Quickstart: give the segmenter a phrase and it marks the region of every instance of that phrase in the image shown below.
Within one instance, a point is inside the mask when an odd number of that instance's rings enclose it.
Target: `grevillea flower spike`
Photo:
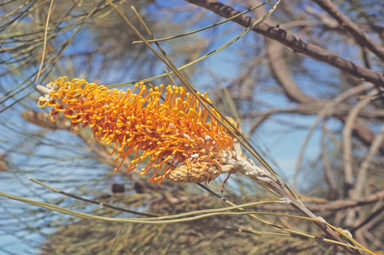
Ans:
[[[114,89],[109,89],[105,86],[99,86],[84,80],[74,79],[70,81],[67,77],[62,77],[44,87],[38,84],[37,89],[46,95],[39,98],[38,106],[43,107],[47,105],[53,107],[48,118],[53,122],[58,120],[61,111],[66,118],[71,120],[70,128],[72,132],[77,132],[81,128],[90,127],[93,131],[94,139],[108,144],[114,144],[114,148],[110,154],[117,153],[114,163],[121,159],[120,164],[115,170],[119,169],[128,155],[133,154],[128,171],[135,169],[145,162],[146,166],[141,169],[141,176],[154,169],[153,177],[148,181],[161,183],[166,178],[175,183],[193,183],[208,182],[216,178],[219,174],[231,171],[232,167],[223,165],[226,158],[231,157],[234,140],[232,136],[227,133],[224,127],[215,120],[193,95],[187,93],[185,88],[172,86],[149,89],[142,83],[126,91]],[[198,93],[198,96],[210,102],[206,93],[202,95]],[[164,100],[160,99],[165,89]],[[211,109],[214,114],[219,117],[218,113]]]

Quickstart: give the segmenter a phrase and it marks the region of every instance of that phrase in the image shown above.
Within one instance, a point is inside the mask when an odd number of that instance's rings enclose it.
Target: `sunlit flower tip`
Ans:
[[[188,183],[209,182],[218,176],[222,171],[221,163],[223,159],[233,147],[234,139],[226,131],[199,102],[196,97],[189,93],[182,87],[162,86],[149,89],[142,83],[126,91],[112,89],[77,79],[69,81],[67,77],[61,77],[53,83],[49,83],[46,87],[40,85],[36,88],[45,94],[38,102],[38,107],[53,106],[48,119],[53,122],[57,120],[61,112],[67,118],[71,120],[70,128],[72,132],[76,132],[81,128],[88,127],[92,129],[95,140],[102,141],[107,144],[113,144],[113,149],[110,155],[117,153],[114,163],[121,159],[120,163],[115,171],[121,167],[124,161],[130,154],[134,155],[129,164],[128,171],[132,171],[141,164],[145,165],[140,174],[144,175],[153,170],[153,177],[148,181],[161,183],[166,178],[173,182]],[[206,92],[204,95],[198,94],[199,97],[209,102]],[[218,113],[211,109],[213,113],[220,118]]]

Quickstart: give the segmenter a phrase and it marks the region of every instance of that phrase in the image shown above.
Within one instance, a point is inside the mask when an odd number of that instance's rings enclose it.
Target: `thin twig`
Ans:
[[[374,138],[371,146],[365,157],[364,161],[362,163],[357,175],[355,184],[353,190],[353,199],[360,199],[363,191],[363,188],[366,183],[367,172],[371,162],[374,156],[379,149],[382,144],[384,140],[384,123],[381,130]]]
[[[54,0],[51,0],[50,6],[48,11],[46,25],[45,29],[44,42],[42,56],[40,65],[36,80],[37,81],[39,80],[40,74],[43,66],[45,54],[46,48],[47,37],[48,29],[49,20],[53,4]]]
[[[382,205],[382,206],[370,214],[365,220],[355,227],[350,230],[350,231],[352,234],[359,229],[367,224],[371,221],[376,217],[382,214],[384,210],[384,205]]]
[[[148,213],[143,213],[126,209],[118,207],[113,206],[108,204],[89,199],[83,198],[79,196],[68,193],[65,192],[52,187],[39,181],[29,177],[28,179],[40,185],[57,193],[59,193],[69,197],[89,203],[95,204],[101,206],[115,210],[135,214],[137,215],[154,217],[154,215],[146,214]]]
[[[343,132],[343,153],[344,167],[344,171],[345,195],[348,196],[348,192],[352,187],[353,172],[352,161],[352,151],[351,136],[353,128],[353,124],[354,124],[360,110],[370,103],[370,99],[369,97],[360,101],[352,110],[348,116],[347,121],[346,119],[345,126]]]
[[[337,187],[335,183],[334,175],[333,175],[331,167],[329,163],[327,155],[326,140],[326,131],[325,133],[326,126],[324,121],[322,126],[323,130],[321,137],[321,155],[324,169],[325,175],[325,179],[327,183],[329,186],[330,190],[328,194],[331,194],[336,195],[335,192],[337,191]]]
[[[237,17],[247,13],[256,9],[266,4],[272,0],[268,0],[256,6],[250,8],[229,18],[217,23],[204,27],[200,29],[174,36],[158,39],[147,40],[147,42],[157,42],[170,40],[183,37],[197,33],[213,27],[218,26],[232,20],[233,19],[237,18]],[[144,43],[143,42],[143,41],[133,41],[132,44]]]
[[[114,238],[109,250],[109,253],[107,254],[111,255],[112,253],[113,247],[116,242],[117,239],[120,234],[122,228],[120,228],[116,234],[115,238]]]
[[[371,204],[384,199],[384,190],[376,193],[369,195],[358,200],[345,199],[341,200],[332,201],[325,203],[309,205],[307,206],[309,210],[319,213],[323,212],[328,214],[347,209],[352,208],[359,207]],[[271,211],[278,211],[295,210],[288,206],[282,205],[264,205],[259,208]]]

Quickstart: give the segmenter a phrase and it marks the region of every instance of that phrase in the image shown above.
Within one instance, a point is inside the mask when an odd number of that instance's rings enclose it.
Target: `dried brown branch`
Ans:
[[[348,194],[353,185],[352,180],[353,180],[353,176],[352,153],[352,149],[351,136],[353,128],[356,119],[359,111],[364,107],[371,101],[368,97],[358,103],[350,113],[347,118],[345,124],[343,135],[343,149],[344,171],[344,182],[345,188],[344,192],[347,197]]]
[[[380,132],[375,136],[371,146],[363,162],[362,162],[358,172],[356,178],[355,184],[353,190],[353,194],[352,198],[357,199],[361,197],[364,189],[365,185],[367,185],[367,176],[368,168],[370,167],[372,159],[382,145],[384,140],[384,125],[382,125],[382,128]]]
[[[367,196],[358,200],[352,200],[348,199],[332,201],[327,203],[317,204],[307,204],[307,208],[313,212],[320,213],[327,213],[327,214],[351,208],[359,207],[371,204],[384,199],[384,191],[381,191]],[[265,206],[260,207],[269,211],[282,211],[286,210],[290,211],[295,210],[289,206],[281,205],[265,205]]]
[[[369,150],[356,175],[354,184],[352,189],[350,190],[349,195],[352,199],[356,200],[362,197],[363,192],[367,187],[367,175],[368,169],[374,156],[383,142],[384,138],[384,124],[381,130],[375,137]],[[359,213],[359,208],[355,208],[347,213],[347,216],[345,221],[347,226],[353,227],[355,235],[360,239],[360,242],[364,243],[365,241],[364,233],[360,228],[367,223],[377,216],[377,211],[371,214],[367,219],[363,221],[362,213]],[[345,164],[345,165],[350,167],[350,164]],[[355,107],[358,108],[359,104]],[[365,102],[363,100],[361,103]]]
[[[289,48],[296,52],[304,54],[318,60],[329,64],[353,76],[380,86],[384,86],[384,75],[380,73],[375,72],[357,64],[342,58],[318,46],[305,42],[294,35],[282,29],[278,26],[271,26],[264,22],[253,29],[253,31],[271,39],[278,41]],[[188,2],[202,7],[212,11],[221,16],[227,18],[231,17],[239,13],[237,10],[220,2],[213,0],[185,0]],[[232,20],[244,27],[248,27],[257,20],[245,15],[239,17]]]
[[[273,108],[267,111],[253,111],[246,113],[241,116],[243,118],[253,118],[257,117],[266,119],[272,115],[279,114],[292,114],[309,115],[313,115],[317,114],[326,106],[329,101],[320,101],[310,104],[300,104],[296,107],[286,108]],[[368,118],[366,119],[375,118],[380,119],[384,118],[384,110],[378,109],[366,110],[362,109],[358,114],[358,118]],[[338,104],[334,110],[332,115],[339,116],[348,114],[352,110],[353,106],[346,104]],[[361,91],[367,90],[363,88]]]
[[[267,50],[269,57],[270,61],[271,69],[273,73],[282,86],[288,98],[295,102],[302,104],[315,104],[318,100],[303,93],[297,86],[295,81],[291,77],[289,68],[282,54],[283,50],[282,46],[278,43],[269,39],[267,45]]]
[[[337,20],[340,25],[354,37],[358,44],[368,49],[372,52],[378,57],[382,60],[384,60],[384,48],[376,44],[365,32],[361,31],[357,24],[356,24],[346,16],[329,0],[312,0],[316,3],[331,16],[336,20]]]
[[[364,226],[369,223],[378,216],[381,215],[384,210],[384,205],[378,208],[378,209],[374,211],[362,222],[352,229],[351,230],[350,232],[353,233]]]

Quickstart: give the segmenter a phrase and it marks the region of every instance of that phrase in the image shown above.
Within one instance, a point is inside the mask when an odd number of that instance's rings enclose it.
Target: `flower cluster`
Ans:
[[[77,132],[81,128],[90,127],[93,131],[94,139],[109,144],[114,144],[114,148],[110,155],[116,152],[117,157],[114,163],[122,159],[115,171],[119,169],[128,155],[134,153],[134,157],[131,161],[128,171],[135,169],[143,162],[147,165],[141,169],[142,176],[154,168],[153,177],[148,181],[161,183],[165,177],[174,182],[199,182],[210,181],[217,177],[222,171],[221,165],[223,156],[232,148],[234,140],[216,120],[202,106],[194,96],[186,92],[186,88],[173,86],[148,89],[143,83],[125,91],[112,89],[77,79],[69,81],[67,77],[62,77],[44,87],[40,85],[36,87],[46,95],[39,99],[38,106],[43,107],[47,105],[53,107],[48,118],[53,122],[57,120],[61,111],[71,121],[70,128],[72,132]],[[206,93],[202,95],[198,93],[198,96],[210,102]],[[219,117],[215,110],[211,109],[214,114]],[[162,94],[166,92],[162,100]]]

